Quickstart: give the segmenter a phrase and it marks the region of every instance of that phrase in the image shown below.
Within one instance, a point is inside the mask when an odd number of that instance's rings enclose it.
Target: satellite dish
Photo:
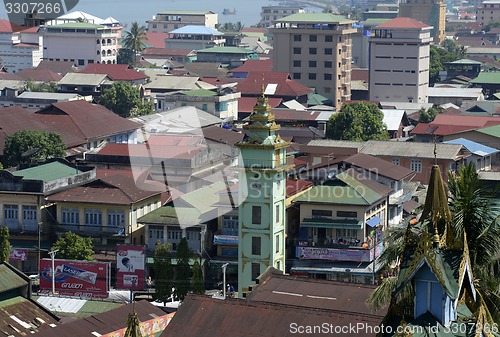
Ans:
[[[317,128],[315,127],[310,126],[308,127],[311,132],[316,136],[322,138],[326,137],[325,136],[325,133]]]
[[[327,179],[333,179],[335,176],[335,172],[333,171],[331,171],[329,172],[327,177],[329,178]]]

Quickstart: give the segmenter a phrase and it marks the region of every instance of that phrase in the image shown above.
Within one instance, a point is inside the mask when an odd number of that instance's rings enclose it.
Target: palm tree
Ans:
[[[132,22],[130,31],[125,32],[126,35],[123,40],[123,46],[128,49],[132,51],[134,56],[134,61],[137,62],[137,53],[145,49],[146,45],[143,41],[147,40],[146,33],[146,26],[139,26],[137,22]]]
[[[499,208],[487,194],[480,181],[479,176],[473,164],[462,165],[457,174],[450,174],[448,183],[449,197],[449,206],[452,217],[451,225],[458,242],[463,240],[463,235],[466,235],[471,265],[475,278],[475,286],[480,296],[481,301],[487,306],[489,312],[496,323],[500,320],[500,253],[498,248],[500,244]],[[401,227],[388,230],[385,241],[391,243],[380,256],[381,261],[386,265],[392,264],[401,256],[405,246],[405,241],[404,237],[416,239],[422,234],[424,223],[413,226]],[[377,310],[389,304],[392,298],[392,292],[397,277],[385,278],[370,296],[367,302],[373,310]],[[404,300],[411,301],[413,296],[408,288],[400,295]]]

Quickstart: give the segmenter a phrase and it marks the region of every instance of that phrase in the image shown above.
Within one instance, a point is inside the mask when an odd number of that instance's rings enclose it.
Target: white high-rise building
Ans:
[[[38,32],[38,27],[25,27],[19,26],[6,20],[0,20],[0,62],[9,73],[14,73],[24,69],[35,67],[41,62],[43,53],[42,39]]]
[[[398,17],[375,27],[370,42],[369,87],[369,100],[376,101],[412,102],[426,103],[428,99],[429,73],[429,59],[432,27],[411,18]]]

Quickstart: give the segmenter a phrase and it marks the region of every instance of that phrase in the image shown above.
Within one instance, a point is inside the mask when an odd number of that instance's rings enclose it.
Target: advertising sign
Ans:
[[[117,269],[117,289],[122,289],[143,290],[145,287],[145,278],[144,274],[145,266],[145,250],[144,246],[124,245],[117,245],[116,263]]]
[[[9,256],[9,260],[15,260],[22,261],[26,261],[27,256],[27,252],[26,250],[18,249],[12,249]]]
[[[61,295],[82,297],[89,298],[107,298],[109,289],[109,280],[110,268],[109,263],[85,261],[61,260],[55,259],[54,264],[55,274],[54,272],[55,290]],[[46,292],[52,291],[52,261],[49,259],[44,259],[40,261],[41,274],[40,281],[40,292]]]
[[[155,337],[160,336],[175,314],[175,312],[162,316],[140,323],[140,327],[141,335],[145,337]],[[126,327],[121,329],[101,336],[103,337],[125,337]]]
[[[296,256],[301,259],[317,259],[335,261],[365,262],[369,262],[373,260],[373,249],[339,249],[331,248],[309,247],[298,246],[296,249]],[[377,256],[379,251],[377,246]]]

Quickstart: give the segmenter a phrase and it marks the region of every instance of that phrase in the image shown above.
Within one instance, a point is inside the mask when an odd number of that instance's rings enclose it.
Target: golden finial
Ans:
[[[440,245],[440,239],[438,231],[437,223],[434,224],[434,229],[433,242],[435,247],[439,247]]]
[[[262,73],[262,77],[261,92],[261,97],[265,98],[264,97],[265,88],[264,83],[264,73]]]

